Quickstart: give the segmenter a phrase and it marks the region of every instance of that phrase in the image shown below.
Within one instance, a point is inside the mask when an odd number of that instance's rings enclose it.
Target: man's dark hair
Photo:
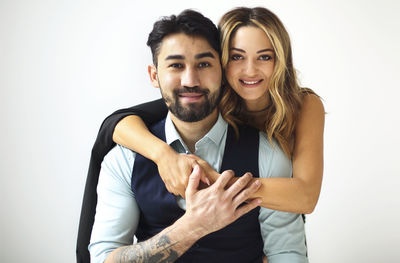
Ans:
[[[202,37],[207,40],[211,47],[220,55],[220,42],[218,29],[212,21],[196,11],[187,9],[183,11],[177,16],[173,15],[161,18],[160,20],[154,23],[153,28],[148,38],[147,44],[151,49],[154,65],[157,66],[159,52],[163,38],[169,35],[177,33],[183,33],[189,36],[193,36]]]

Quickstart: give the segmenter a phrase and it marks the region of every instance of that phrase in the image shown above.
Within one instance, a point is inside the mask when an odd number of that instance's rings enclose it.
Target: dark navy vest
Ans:
[[[219,263],[223,262],[254,263],[262,263],[263,245],[258,218],[260,208],[256,208],[221,230],[210,234],[200,239],[175,262],[196,262]],[[154,236],[173,223],[185,213],[177,204],[175,196],[167,191],[164,183],[159,175],[157,167],[155,163],[141,155],[137,154],[135,159],[131,185],[140,210],[140,220],[136,235],[139,242]],[[224,154],[222,162],[221,171],[231,169],[235,171],[235,175],[240,176],[247,172],[251,172],[254,177],[258,177],[259,131],[246,126],[239,127],[240,137],[236,138],[233,128],[229,125]],[[150,131],[165,142],[165,119],[151,127]]]

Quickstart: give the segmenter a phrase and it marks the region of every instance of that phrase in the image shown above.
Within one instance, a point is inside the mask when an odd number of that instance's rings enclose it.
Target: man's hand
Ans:
[[[105,262],[109,263],[120,262],[173,262],[189,249],[198,240],[204,236],[220,229],[231,223],[247,212],[258,206],[260,199],[253,200],[246,204],[239,207],[253,193],[259,188],[259,180],[248,185],[251,178],[251,174],[245,174],[231,186],[227,187],[227,183],[233,176],[233,171],[224,171],[213,185],[207,188],[200,190],[198,188],[203,172],[199,165],[195,165],[194,169],[189,178],[189,182],[186,191],[186,213],[173,224],[148,240],[116,249],[108,256]]]
[[[250,195],[257,191],[260,185],[258,180],[250,184],[249,183],[252,178],[251,174],[247,173],[239,179],[232,185],[228,187],[228,183],[234,175],[233,171],[224,171],[214,184],[206,189],[198,190],[198,188],[203,171],[197,164],[189,178],[189,182],[186,191],[186,212],[184,216],[188,221],[192,223],[194,228],[203,236],[216,231],[226,226],[258,206],[261,200],[256,198],[244,205],[240,206],[244,202],[249,199]]]

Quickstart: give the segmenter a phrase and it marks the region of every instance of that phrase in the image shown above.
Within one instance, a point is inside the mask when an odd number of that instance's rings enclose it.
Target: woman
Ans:
[[[293,178],[260,178],[262,185],[257,195],[262,197],[262,206],[277,210],[306,214],[314,211],[320,192],[323,169],[323,144],[324,108],[318,96],[312,90],[299,87],[292,59],[292,54],[289,36],[278,17],[265,8],[236,8],[223,15],[219,24],[222,48],[222,64],[227,82],[219,107],[221,113],[225,120],[234,127],[239,123],[249,124],[266,133],[270,141],[275,140],[292,162],[293,168]],[[116,125],[113,137],[114,141],[137,152],[154,161],[158,166],[161,176],[170,192],[183,196],[188,177],[195,163],[199,163],[208,173],[211,182],[216,174],[204,161],[194,156],[177,154],[166,144],[151,134],[142,120],[137,116],[127,116]],[[159,100],[134,108],[135,112],[150,124],[165,117],[166,109],[163,101]],[[118,114],[111,118],[120,118]]]

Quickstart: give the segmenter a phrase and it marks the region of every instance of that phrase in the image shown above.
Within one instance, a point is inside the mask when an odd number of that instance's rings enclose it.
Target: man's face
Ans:
[[[209,44],[204,38],[189,36],[183,33],[168,35],[163,39],[158,57],[158,67],[150,66],[149,71],[152,83],[156,87],[160,88],[162,96],[170,112],[179,119],[186,122],[194,122],[202,120],[214,111],[219,102],[221,91],[221,85],[222,71],[218,54]]]

